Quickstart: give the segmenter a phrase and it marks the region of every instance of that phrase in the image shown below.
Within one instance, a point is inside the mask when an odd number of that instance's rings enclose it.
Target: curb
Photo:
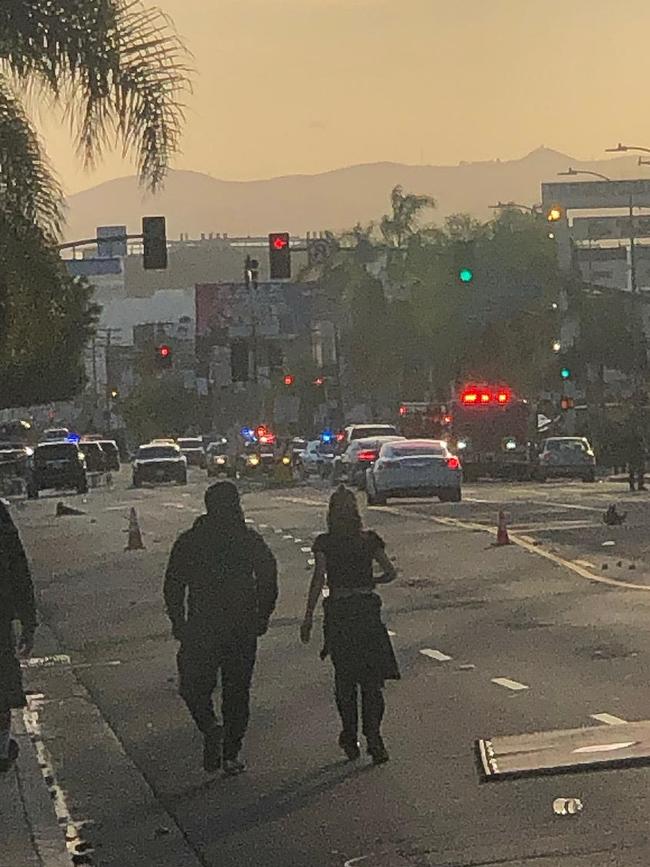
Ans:
[[[31,832],[32,837],[30,844],[36,852],[42,867],[71,867],[72,862],[66,846],[64,837],[65,829],[61,828],[57,821],[32,742],[26,731],[21,715],[17,713],[14,716],[15,736],[20,746],[20,752],[16,765],[16,771],[19,793]]]

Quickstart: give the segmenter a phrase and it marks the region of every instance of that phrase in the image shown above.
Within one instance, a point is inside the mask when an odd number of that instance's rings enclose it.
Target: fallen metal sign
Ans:
[[[586,771],[599,768],[614,768],[650,764],[650,720],[630,723],[498,737],[490,739],[479,739],[476,744],[480,770],[484,779],[488,781],[506,778]]]

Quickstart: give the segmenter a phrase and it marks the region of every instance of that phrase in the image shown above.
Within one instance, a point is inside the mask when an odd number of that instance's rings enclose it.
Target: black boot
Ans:
[[[371,757],[374,765],[380,765],[389,761],[389,756],[381,736],[376,737],[368,740],[368,747],[367,752]]]
[[[345,732],[341,732],[338,742],[339,746],[344,752],[349,761],[356,761],[360,756],[360,747],[356,737],[348,736]]]

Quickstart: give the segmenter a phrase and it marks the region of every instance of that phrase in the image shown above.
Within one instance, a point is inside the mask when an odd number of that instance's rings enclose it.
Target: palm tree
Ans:
[[[31,298],[34,323],[46,324],[38,303],[46,295],[55,306],[57,286],[60,299],[67,298],[83,328],[91,327],[87,293],[80,286],[76,294],[59,260],[55,247],[63,222],[63,193],[24,105],[35,100],[46,100],[70,122],[82,162],[93,166],[108,146],[119,144],[125,153],[134,154],[140,181],[153,191],[161,185],[173,156],[178,152],[183,115],[183,99],[189,88],[187,53],[167,18],[159,10],[146,8],[139,0],[0,0],[0,254],[0,380],[6,370],[15,370],[25,346],[25,298]],[[41,335],[27,329],[35,353]],[[86,311],[77,309],[85,297]],[[61,323],[66,318],[59,303]]]
[[[417,220],[421,211],[428,208],[432,209],[436,207],[436,201],[432,196],[404,193],[403,188],[397,184],[391,192],[391,204],[392,214],[383,217],[379,226],[384,239],[389,245],[400,248],[403,244],[417,229]]]

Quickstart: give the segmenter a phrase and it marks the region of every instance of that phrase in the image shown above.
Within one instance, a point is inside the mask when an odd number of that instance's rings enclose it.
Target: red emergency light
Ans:
[[[405,416],[407,415],[409,410],[407,406],[402,405],[401,407],[400,405],[399,412],[400,416]]]
[[[170,346],[164,344],[159,347],[159,355],[163,358],[168,358],[171,352]]]
[[[512,391],[507,387],[496,387],[488,386],[484,387],[474,386],[468,386],[461,392],[460,399],[461,403],[467,406],[487,406],[491,404],[496,404],[503,407],[512,401]]]
[[[259,425],[255,430],[255,436],[261,441],[262,437],[267,436],[268,432],[266,426],[262,425]]]

